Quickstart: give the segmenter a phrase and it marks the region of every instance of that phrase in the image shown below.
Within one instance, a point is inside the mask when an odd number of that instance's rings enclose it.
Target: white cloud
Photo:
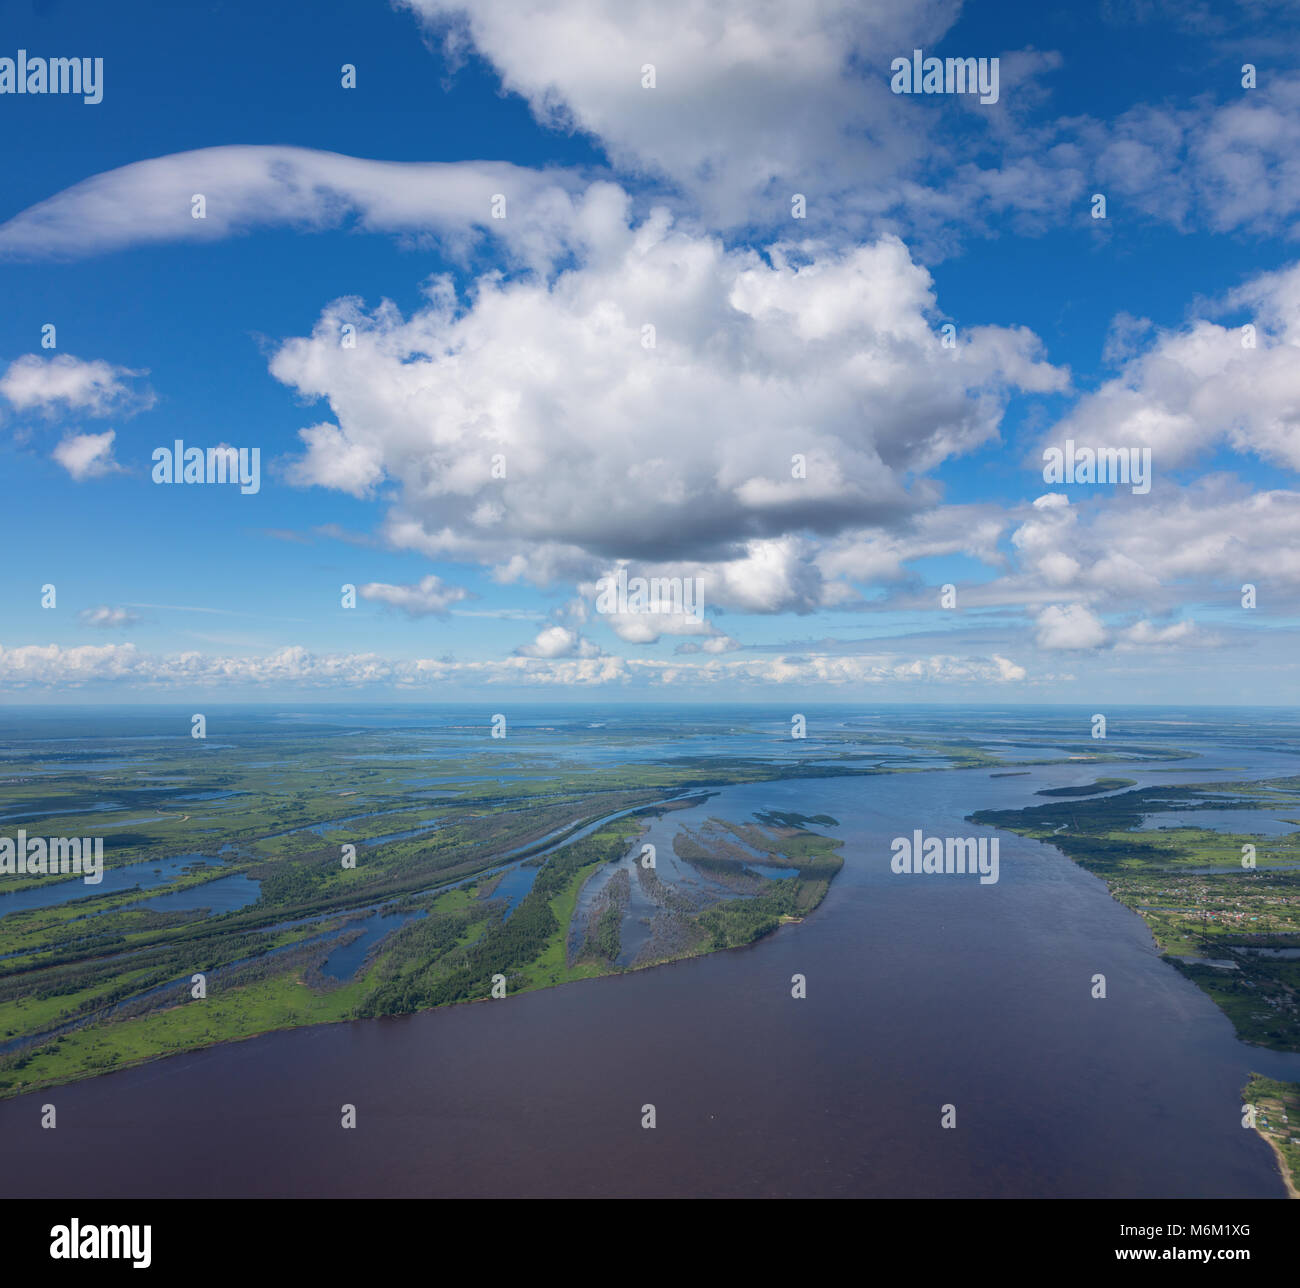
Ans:
[[[1296,216],[1300,211],[1300,164],[1293,143],[1300,129],[1300,75],[1269,69],[1257,89],[1237,92],[1220,105],[1201,97],[1183,106],[1138,105],[1110,122],[1085,121],[1077,124],[1076,142],[1091,155],[1090,170],[1101,190],[1151,218],[1185,229],[1203,225],[1217,232],[1240,230],[1261,234],[1294,233]]]
[[[866,656],[800,655],[729,660],[713,659],[698,665],[671,663],[641,663],[656,670],[658,682],[678,686],[723,681],[759,685],[808,685],[855,686],[867,684],[929,685],[934,684],[1016,684],[1026,679],[1026,669],[1004,657],[964,657],[948,654],[909,657],[888,653]]]
[[[1052,611],[1039,626],[1040,642],[1072,639],[1071,626],[1094,640],[1098,632],[1083,615],[1061,620],[1062,604],[1077,604],[1095,620],[1101,613],[1120,613],[1143,620],[1108,637],[1115,648],[1165,647],[1176,644],[1215,647],[1221,637],[1186,624],[1153,626],[1148,618],[1162,619],[1203,606],[1220,613],[1239,611],[1243,584],[1258,586],[1262,613],[1283,614],[1300,609],[1300,491],[1254,491],[1229,475],[1212,475],[1159,495],[1096,495],[1072,506],[1063,494],[1050,494],[1021,509],[1019,523],[1011,531],[1011,555],[995,578],[960,584],[958,601],[964,610],[1012,609],[1036,616],[1046,607]],[[935,607],[935,597],[930,590],[894,592],[872,606],[884,609]]]
[[[1006,562],[997,545],[1009,521],[1007,515],[994,503],[940,506],[921,513],[892,529],[849,531],[826,544],[816,558],[817,566],[827,578],[840,578],[867,585],[902,582],[909,576],[908,564],[915,559],[960,553],[994,567]]]
[[[661,0],[651,5],[630,5],[619,0],[474,0],[401,0],[425,19],[455,57],[470,44],[496,67],[505,89],[523,96],[540,122],[593,135],[622,170],[668,176],[726,222],[764,222],[763,202],[788,217],[793,179],[817,194],[839,188],[877,189],[924,150],[927,114],[889,91],[889,61],[939,39],[957,16],[960,0],[758,0]],[[655,65],[656,88],[642,88],[643,65]]]
[[[630,683],[654,686],[713,686],[732,683],[743,686],[809,685],[1021,683],[1025,678],[1024,668],[1004,657],[974,658],[945,654],[911,657],[885,653],[868,657],[805,656],[726,660],[715,656],[700,664],[671,661],[629,661],[618,657],[540,658],[517,656],[496,661],[397,660],[374,654],[322,654],[294,645],[263,656],[218,656],[191,652],[163,655],[147,654],[130,643],[66,648],[54,644],[0,649],[0,688],[11,691],[38,688],[74,689],[89,684],[123,684],[152,689],[253,686],[278,686],[332,690],[383,686],[405,691],[423,691],[453,683],[539,687],[596,686]]]
[[[645,644],[654,643],[664,636],[697,635],[711,635],[714,630],[711,622],[682,613],[664,612],[609,613],[601,615],[601,620],[605,621],[620,640],[628,643]]]
[[[1147,605],[1208,595],[1226,604],[1236,603],[1240,584],[1258,582],[1295,592],[1300,590],[1300,492],[1279,489],[1253,492],[1226,476],[1209,476],[1163,497],[1119,497],[1084,511],[1074,507],[1059,512],[1059,522],[1028,521],[1017,531],[1014,540],[1029,556],[1030,570],[1065,554],[1080,566],[1070,588],[1079,596],[1116,605],[1127,603]]]
[[[1214,101],[1196,84],[1178,106],[1139,103],[1111,119],[1047,116],[1048,78],[1065,61],[1052,50],[968,49],[962,54],[1000,57],[1001,101],[974,106],[961,94],[918,101],[889,91],[890,60],[938,43],[960,12],[959,0],[768,0],[668,0],[633,8],[618,0],[402,0],[462,52],[472,43],[545,124],[594,136],[612,158],[612,172],[534,171],[502,163],[380,161],[288,146],[228,145],[149,159],[89,178],[0,224],[0,258],[73,257],[159,241],[205,242],[269,226],[321,229],[350,225],[413,240],[433,235],[458,258],[487,235],[515,262],[542,269],[589,242],[581,193],[591,178],[667,178],[658,196],[714,227],[788,227],[795,191],[809,200],[809,226],[840,237],[902,232],[934,254],[948,254],[962,237],[1011,230],[1030,236],[1079,219],[1099,187],[1126,212],[1179,228],[1297,236],[1300,207],[1300,165],[1291,142],[1300,130],[1300,74],[1269,72],[1257,89]],[[497,192],[507,196],[508,218],[491,219],[490,201]],[[641,88],[643,64],[657,66],[657,88]],[[191,217],[191,197],[206,196],[206,218]]]
[[[1105,626],[1097,617],[1081,604],[1047,605],[1036,616],[1036,641],[1039,648],[1053,650],[1090,649],[1100,647],[1106,640]]]
[[[709,654],[714,655],[740,650],[743,646],[731,637],[724,634],[713,635],[699,643],[692,641],[685,642],[677,646],[674,650],[675,655]]]
[[[807,194],[813,218],[861,233],[882,231],[894,221],[943,245],[953,227],[986,232],[1001,223],[1030,235],[1078,217],[1092,191],[1104,191],[1122,208],[1177,227],[1294,234],[1300,206],[1300,167],[1292,141],[1300,131],[1300,76],[1270,67],[1256,89],[1213,100],[1198,81],[1179,103],[1137,104],[1109,120],[1047,116],[1050,76],[1065,61],[1056,51],[945,47],[945,53],[1000,57],[1001,100],[973,107],[960,96],[921,103],[888,91],[890,60],[939,45],[960,13],[959,0],[812,0],[798,4],[744,0],[668,0],[632,8],[618,0],[399,0],[424,19],[454,57],[471,46],[495,67],[505,89],[524,97],[539,122],[593,136],[623,172],[667,176],[714,224],[771,226],[788,215],[792,192]],[[655,65],[657,87],[642,89],[642,66]]]
[[[888,525],[934,501],[924,472],[995,439],[1009,390],[1062,390],[1067,374],[1042,361],[1036,337],[1021,328],[972,327],[955,350],[941,348],[932,320],[935,304],[930,278],[894,237],[839,252],[815,245],[771,247],[766,256],[673,227],[665,213],[631,227],[621,206],[602,209],[592,259],[550,281],[481,279],[463,302],[443,278],[429,284],[427,306],[405,318],[389,303],[367,314],[349,299],[328,308],[310,337],[288,340],[273,358],[271,372],[305,398],[327,398],[334,419],[305,432],[309,450],[290,466],[290,478],[359,495],[395,487],[383,534],[394,547],[491,565],[499,581],[590,581],[622,557],[644,575],[700,575],[709,606],[753,612],[805,611],[843,597],[815,564],[819,539],[874,522]],[[356,349],[342,350],[337,340],[344,321],[358,328]],[[647,322],[656,328],[653,349],[641,343]],[[505,478],[492,476],[495,456],[504,457]],[[795,455],[804,457],[806,478],[795,478]]]
[[[100,628],[109,629],[128,627],[133,625],[139,621],[138,616],[124,608],[101,605],[91,609],[81,610],[79,617],[83,624]]]
[[[109,430],[99,434],[76,434],[65,437],[54,449],[52,455],[54,460],[66,469],[73,479],[80,481],[122,471],[113,456],[113,446],[116,436],[115,431]]]
[[[209,242],[262,227],[288,225],[307,230],[337,227],[353,220],[369,231],[403,234],[437,233],[451,251],[468,251],[475,239],[489,233],[523,263],[547,265],[581,232],[583,218],[570,193],[582,185],[576,176],[560,171],[536,171],[499,162],[443,163],[376,161],[298,147],[233,145],[191,151],[138,162],[92,177],[16,215],[0,227],[0,258],[76,257],[140,244],[178,241]],[[193,218],[191,200],[196,193],[206,197],[205,218]],[[506,197],[505,218],[492,217],[492,200],[498,193]]]
[[[1028,674],[1026,668],[1001,655],[994,654],[991,659],[997,670],[997,678],[1004,682],[1019,682],[1025,680]]]
[[[540,631],[533,642],[516,650],[517,656],[543,658],[596,657],[602,655],[602,650],[591,641],[584,638],[574,629],[561,625],[552,625]]]
[[[29,353],[13,361],[0,379],[0,394],[19,412],[36,411],[48,417],[62,413],[76,412],[96,417],[128,413],[153,405],[154,395],[150,390],[134,391],[123,381],[147,374],[98,360],[88,361],[62,354],[46,358]]]
[[[429,574],[413,585],[407,586],[379,583],[368,583],[360,586],[357,593],[364,599],[383,603],[401,610],[409,616],[415,618],[432,615],[446,616],[452,604],[476,597],[466,588],[446,585],[438,576]]]
[[[1241,311],[1256,328],[1256,347],[1245,347],[1240,326],[1224,326],[1199,318],[1180,330],[1158,332],[1146,350],[1128,362],[1120,375],[1086,397],[1054,428],[1046,441],[1058,445],[1071,438],[1080,447],[1150,447],[1158,487],[1160,474],[1222,444],[1300,471],[1300,267],[1299,263],[1277,273],[1263,275],[1228,295],[1217,309]]]
[[[1121,631],[1116,646],[1117,651],[1128,651],[1132,649],[1217,646],[1221,642],[1218,638],[1203,631],[1193,620],[1186,618],[1161,625],[1144,618]]]
[[[349,441],[336,426],[325,423],[300,429],[297,433],[308,448],[302,457],[291,462],[286,472],[287,481],[298,486],[321,486],[335,489],[360,498],[369,496],[383,477],[383,467],[376,455],[363,444]]]

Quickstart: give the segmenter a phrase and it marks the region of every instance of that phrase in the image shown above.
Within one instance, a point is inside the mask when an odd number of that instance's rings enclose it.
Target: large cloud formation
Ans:
[[[804,191],[822,225],[874,232],[890,226],[930,234],[939,226],[986,229],[1009,215],[1020,232],[1036,232],[1079,214],[1098,184],[1129,211],[1178,227],[1294,234],[1300,207],[1300,164],[1292,142],[1300,130],[1300,76],[1267,67],[1252,90],[1243,89],[1235,64],[1218,68],[1218,90],[1183,103],[1137,104],[1110,120],[1045,114],[1047,78],[1063,61],[1058,53],[943,44],[943,55],[1001,58],[999,103],[973,107],[959,96],[922,103],[889,92],[890,60],[939,45],[961,14],[960,0],[667,0],[649,6],[611,0],[402,0],[453,60],[471,48],[495,68],[505,89],[521,96],[542,124],[586,133],[603,146],[617,170],[668,179],[714,224],[769,226],[788,212],[792,192]],[[1282,39],[1296,26],[1289,13],[1275,9],[1273,23]],[[642,67],[655,66],[655,89],[643,89]]]
[[[588,261],[553,278],[481,278],[470,297],[459,300],[445,277],[428,284],[428,305],[406,318],[389,303],[367,313],[358,300],[340,300],[325,311],[311,336],[287,341],[272,360],[272,373],[306,398],[325,399],[334,418],[302,429],[305,452],[288,466],[291,480],[363,496],[396,494],[384,527],[390,543],[437,557],[489,563],[501,580],[595,580],[620,558],[669,575],[700,576],[710,605],[752,612],[804,611],[844,597],[816,565],[817,539],[899,518],[934,502],[924,472],[995,439],[1009,390],[1063,390],[1068,374],[1043,361],[1036,336],[1021,328],[975,327],[944,348],[931,279],[895,237],[838,251],[814,244],[739,250],[675,226],[664,211],[631,225],[620,193],[607,188],[587,223],[593,250]],[[355,348],[340,344],[345,325],[355,328]]]
[[[889,91],[887,71],[891,58],[941,37],[959,13],[959,0],[806,0],[795,5],[777,0],[666,0],[650,5],[630,5],[619,0],[478,0],[472,5],[446,0],[402,0],[423,18],[454,58],[471,45],[495,66],[506,89],[524,97],[539,121],[556,128],[581,130],[600,141],[619,170],[647,172],[679,182],[724,222],[747,222],[763,198],[789,207],[790,191],[770,192],[769,185],[797,178],[819,190],[844,188],[850,175],[859,190],[876,187],[903,168],[925,138],[923,118]],[[654,87],[646,87],[645,66],[654,66]]]

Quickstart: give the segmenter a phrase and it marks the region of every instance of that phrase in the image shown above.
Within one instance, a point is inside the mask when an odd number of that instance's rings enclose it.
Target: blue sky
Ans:
[[[411,3],[221,4],[197,9],[51,2],[9,9],[0,56],[103,58],[103,98],[0,93],[7,180],[0,202],[0,446],[8,485],[0,585],[0,694],[10,701],[167,700],[177,697],[460,700],[493,694],[586,699],[1295,702],[1295,617],[1300,578],[1300,310],[1299,10],[1290,3],[1077,6],[672,0],[645,12],[608,1]],[[1000,59],[1000,99],[890,93],[890,61],[920,46],[927,56]],[[261,489],[153,483],[152,452],[175,441],[259,449]],[[1151,456],[1151,488],[1045,482],[1042,450],[1065,441]],[[705,612],[601,613],[598,586],[618,569],[697,587]]]

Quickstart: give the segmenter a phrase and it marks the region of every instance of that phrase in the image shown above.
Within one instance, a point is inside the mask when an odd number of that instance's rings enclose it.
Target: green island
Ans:
[[[1135,780],[1120,778],[1098,778],[1091,785],[1067,786],[1039,790],[1035,795],[1047,797],[1066,797],[1070,798],[1091,796],[1137,785]]]
[[[1058,791],[1037,793],[1071,798],[1017,810],[984,810],[970,815],[973,822],[1003,828],[1050,844],[1105,882],[1114,898],[1144,918],[1164,959],[1208,994],[1230,1019],[1244,1042],[1283,1051],[1300,1051],[1300,831],[1251,830],[1260,810],[1300,829],[1300,776],[1247,782],[1150,787],[1099,798]],[[1277,1153],[1290,1194],[1295,1197],[1300,1156],[1289,1139],[1282,1141],[1260,1128]],[[1242,1093],[1250,1103],[1266,1082],[1273,1103],[1300,1103],[1300,1083],[1274,1083],[1256,1076]],[[1194,827],[1194,816],[1202,812],[1215,814],[1216,827]],[[1229,830],[1234,812],[1241,816],[1240,830]],[[1275,1108],[1268,1121],[1282,1123],[1282,1109]],[[1122,787],[1122,780],[1097,780],[1090,793],[1106,782]],[[1179,816],[1165,824],[1162,813]]]
[[[601,757],[525,755],[477,738],[468,757],[463,736],[447,755],[394,753],[383,734],[352,739],[346,757],[310,738],[277,737],[272,754],[229,747],[144,750],[127,765],[89,772],[73,752],[31,758],[38,775],[0,781],[0,813],[28,818],[30,834],[102,836],[106,879],[101,885],[21,873],[5,874],[3,895],[16,894],[16,910],[0,906],[0,1096],[11,1096],[221,1042],[303,1025],[399,1014],[453,1003],[485,1000],[741,946],[813,912],[842,865],[839,844],[812,829],[829,817],[776,812],[742,825],[711,818],[671,843],[676,881],[642,855],[641,838],[655,822],[706,802],[717,787],[793,778],[893,772],[846,738],[830,764],[807,765],[798,760],[692,758],[601,764]],[[945,751],[953,765],[983,762],[973,747]],[[613,875],[585,905],[582,891],[605,868]],[[329,967],[355,944],[359,957],[344,970]]]

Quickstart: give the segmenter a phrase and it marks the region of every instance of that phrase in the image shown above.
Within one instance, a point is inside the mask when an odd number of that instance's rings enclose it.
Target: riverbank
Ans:
[[[978,811],[970,817],[1050,844],[1106,882],[1112,897],[1144,919],[1164,959],[1207,993],[1231,1020],[1241,1041],[1282,1051],[1300,1051],[1300,876],[1286,865],[1295,861],[1298,832],[1268,836],[1248,830],[1264,802],[1272,814],[1297,813],[1300,778],[1281,778],[1255,782],[1138,790],[1101,799],[1031,807],[1014,811]],[[1300,1083],[1272,1080],[1256,1074],[1242,1091],[1243,1103],[1256,1106],[1255,1129],[1273,1150],[1289,1197],[1300,1199]],[[1230,816],[1240,811],[1241,833],[1184,825],[1199,812]],[[1175,826],[1152,828],[1162,813],[1176,815]],[[1038,792],[1039,796],[1078,796],[1072,788]]]
[[[1012,810],[978,810],[969,817],[974,822],[998,827],[1051,845],[1104,882],[1114,898],[1144,919],[1164,959],[1208,994],[1229,1017],[1242,1041],[1280,1051],[1300,1052],[1300,831],[1285,821],[1300,814],[1300,778],[1288,777],[1250,782],[1150,787],[1099,798],[1070,800]]]
[[[1243,1103],[1255,1107],[1254,1130],[1269,1144],[1275,1155],[1289,1198],[1300,1200],[1300,1083],[1284,1082],[1253,1074],[1242,1093]]]

